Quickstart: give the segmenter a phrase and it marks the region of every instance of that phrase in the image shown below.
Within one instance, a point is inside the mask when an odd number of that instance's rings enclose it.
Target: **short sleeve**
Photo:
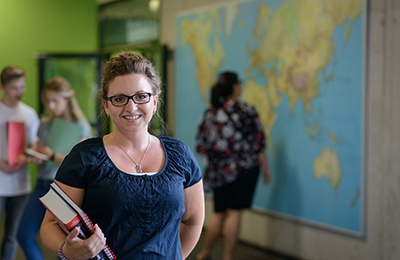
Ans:
[[[186,174],[185,179],[186,177],[186,182],[184,186],[184,188],[186,188],[190,187],[199,182],[202,178],[202,174],[200,168],[196,159],[193,153],[188,146],[185,145],[185,146],[187,150],[188,164],[188,168],[190,169]]]
[[[166,151],[167,157],[167,164],[168,166],[167,171],[174,173],[178,175],[182,178],[183,187],[186,188],[190,187],[198,182],[202,179],[202,174],[200,168],[196,159],[193,153],[188,145],[177,139],[170,137],[165,137],[159,137]]]
[[[30,145],[35,145],[38,140],[38,131],[40,123],[40,120],[35,110],[29,107],[29,114],[30,114],[27,118],[27,144]]]

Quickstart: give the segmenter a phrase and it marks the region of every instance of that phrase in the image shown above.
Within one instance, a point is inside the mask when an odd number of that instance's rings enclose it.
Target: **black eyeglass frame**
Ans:
[[[146,104],[150,102],[151,98],[151,96],[153,96],[156,94],[147,92],[141,92],[143,93],[138,93],[131,96],[128,96],[123,94],[107,97],[106,100],[111,102],[112,105],[116,107],[122,107],[127,105],[130,99],[131,100],[136,104],[138,105],[141,104]],[[117,97],[123,97],[127,98],[126,103],[124,104],[114,104],[114,103],[113,99]],[[146,95],[148,96],[148,100],[144,102],[138,102],[133,99],[137,96],[141,96],[139,95]]]

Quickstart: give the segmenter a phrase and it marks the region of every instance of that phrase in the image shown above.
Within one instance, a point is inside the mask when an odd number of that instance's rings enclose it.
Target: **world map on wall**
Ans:
[[[201,115],[209,103],[209,91],[219,72],[227,70],[237,71],[242,80],[242,100],[255,106],[259,113],[268,142],[267,154],[273,180],[266,186],[260,176],[254,200],[254,208],[282,217],[358,235],[363,233],[363,116],[364,73],[363,49],[365,0],[260,0],[255,1],[234,1],[178,14],[176,21],[177,32],[175,57],[176,61],[176,137],[184,141],[195,151],[195,136]]]

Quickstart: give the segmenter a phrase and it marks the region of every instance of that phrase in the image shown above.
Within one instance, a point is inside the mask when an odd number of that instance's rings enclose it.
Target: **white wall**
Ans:
[[[377,259],[384,260],[400,258],[400,124],[400,0],[369,0],[368,21],[368,43],[367,91],[365,99],[367,103],[366,120],[366,145],[365,150],[367,162],[366,167],[366,236],[363,240],[268,216],[249,211],[245,214],[242,228],[241,239],[259,246],[275,250],[304,259]],[[225,1],[201,0],[170,0],[162,2],[161,41],[173,51],[175,44],[175,18],[177,13],[210,4],[220,3]],[[168,116],[170,125],[174,125],[174,66],[173,57],[168,64],[169,76],[169,105]],[[210,203],[207,199],[207,217],[212,208]]]

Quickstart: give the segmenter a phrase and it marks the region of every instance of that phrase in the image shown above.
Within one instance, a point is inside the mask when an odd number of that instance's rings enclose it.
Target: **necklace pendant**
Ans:
[[[142,173],[141,165],[136,165],[136,172],[138,173]]]

